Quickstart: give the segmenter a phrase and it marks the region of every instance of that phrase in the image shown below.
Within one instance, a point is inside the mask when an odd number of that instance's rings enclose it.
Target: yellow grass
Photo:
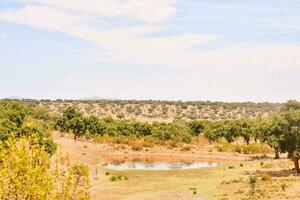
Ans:
[[[98,144],[90,142],[79,141],[75,142],[72,139],[57,137],[54,140],[59,143],[64,152],[68,152],[70,157],[75,162],[79,161],[90,166],[91,170],[91,191],[94,199],[116,200],[120,199],[125,200],[151,200],[155,199],[164,200],[195,200],[217,200],[267,199],[274,200],[291,199],[295,200],[300,199],[300,178],[293,175],[291,169],[293,164],[289,160],[283,159],[275,161],[270,158],[263,160],[250,160],[252,155],[248,155],[220,152],[209,152],[202,149],[198,151],[194,150],[189,152],[158,147],[149,148],[147,152],[145,150],[136,152],[130,149],[123,150],[115,149],[111,146],[107,144]],[[121,156],[128,159],[136,154],[141,157],[154,156],[161,160],[163,155],[167,159],[175,160],[175,158],[180,160],[189,159],[198,159],[203,158],[216,161],[221,162],[220,166],[213,168],[186,170],[158,171],[115,171],[107,170],[101,165],[106,162],[108,157]],[[249,176],[255,176],[257,179],[254,196],[250,195],[251,188],[249,182]],[[109,181],[112,176],[118,176],[127,177],[128,181],[124,178],[120,181]],[[110,175],[106,175],[108,171]]]

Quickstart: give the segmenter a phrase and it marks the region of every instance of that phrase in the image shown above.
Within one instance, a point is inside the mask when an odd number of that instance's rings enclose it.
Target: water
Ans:
[[[212,162],[200,162],[186,163],[180,162],[182,163],[172,163],[164,162],[154,163],[134,162],[126,162],[122,163],[110,163],[104,164],[105,169],[116,170],[155,170],[153,171],[160,170],[174,170],[193,169],[200,168],[213,167],[218,166],[218,163]]]

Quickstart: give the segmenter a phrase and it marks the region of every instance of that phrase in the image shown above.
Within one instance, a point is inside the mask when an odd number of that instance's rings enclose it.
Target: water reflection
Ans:
[[[218,166],[218,163],[212,162],[203,162],[183,163],[184,162],[176,163],[171,163],[165,162],[153,163],[133,162],[125,162],[123,163],[108,163],[103,166],[107,169],[114,170],[162,170],[187,169],[191,169],[209,167],[213,167]]]

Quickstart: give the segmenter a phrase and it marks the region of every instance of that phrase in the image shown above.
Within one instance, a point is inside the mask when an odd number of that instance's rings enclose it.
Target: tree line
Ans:
[[[70,132],[74,134],[74,140],[87,133],[93,135],[104,135],[117,137],[124,136],[129,136],[139,138],[150,137],[164,141],[172,141],[184,143],[190,143],[193,136],[203,135],[207,140],[211,142],[219,140],[223,138],[229,143],[233,142],[238,138],[242,138],[248,144],[252,141],[265,143],[274,149],[275,154],[275,158],[279,158],[279,154],[287,152],[289,157],[293,160],[296,170],[300,173],[298,162],[300,157],[300,102],[294,101],[288,101],[278,113],[265,117],[261,117],[254,119],[240,119],[216,121],[202,120],[203,121],[196,120],[189,122],[180,120],[176,120],[170,123],[158,122],[151,123],[145,122],[141,122],[134,120],[121,120],[109,118],[98,118],[94,116],[85,116],[74,107],[69,107],[63,111],[63,114],[56,120],[56,128],[63,132]]]
[[[103,118],[98,118],[94,116],[86,116],[74,107],[69,107],[64,110],[62,115],[58,116],[51,116],[48,111],[34,104],[30,104],[17,101],[3,100],[0,103],[0,141],[5,141],[11,137],[28,137],[34,134],[37,138],[36,143],[42,147],[50,154],[54,154],[56,147],[52,140],[46,137],[53,127],[63,132],[69,132],[73,134],[75,139],[86,134],[94,136],[131,137],[140,138],[152,138],[163,141],[172,141],[180,143],[190,143],[193,137],[201,135],[205,137],[208,141],[213,142],[224,138],[229,144],[238,138],[242,138],[247,145],[252,141],[265,143],[274,149],[275,154],[275,158],[279,158],[280,153],[287,153],[289,158],[294,162],[296,170],[300,172],[298,163],[300,156],[300,102],[294,101],[289,101],[283,105],[280,111],[267,117],[261,117],[254,119],[247,119],[223,120],[219,121],[199,120],[190,121],[176,120],[170,123],[156,122],[152,123],[129,120],[113,119],[109,117]]]

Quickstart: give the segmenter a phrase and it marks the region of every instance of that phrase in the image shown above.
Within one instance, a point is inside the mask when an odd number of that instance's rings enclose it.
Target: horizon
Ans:
[[[169,99],[124,99],[116,98],[94,97],[88,97],[68,99],[69,98],[38,98],[24,97],[13,96],[9,97],[0,97],[0,100],[14,100],[18,101],[29,100],[34,100],[41,101],[45,100],[58,101],[62,100],[63,101],[112,101],[145,101],[164,102],[180,102],[184,103],[193,102],[201,102],[220,103],[257,103],[255,104],[264,103],[279,104],[283,104],[290,100],[293,101],[293,100],[297,101],[299,100],[292,99],[288,99],[285,101],[280,102],[280,101],[253,101],[232,101],[212,100],[183,100],[179,99],[175,100]]]
[[[295,0],[278,0],[263,2],[256,0],[252,1],[220,0],[207,1],[197,0],[156,0],[152,1],[116,0],[79,0],[75,1],[65,0],[58,1],[48,0],[2,0],[0,6],[0,94],[0,98],[14,97],[23,97],[35,99],[79,99],[98,96],[107,99],[130,99],[142,100],[153,99],[173,101],[266,102],[283,103],[290,99],[300,100],[299,86],[300,82],[300,12],[300,4]]]

